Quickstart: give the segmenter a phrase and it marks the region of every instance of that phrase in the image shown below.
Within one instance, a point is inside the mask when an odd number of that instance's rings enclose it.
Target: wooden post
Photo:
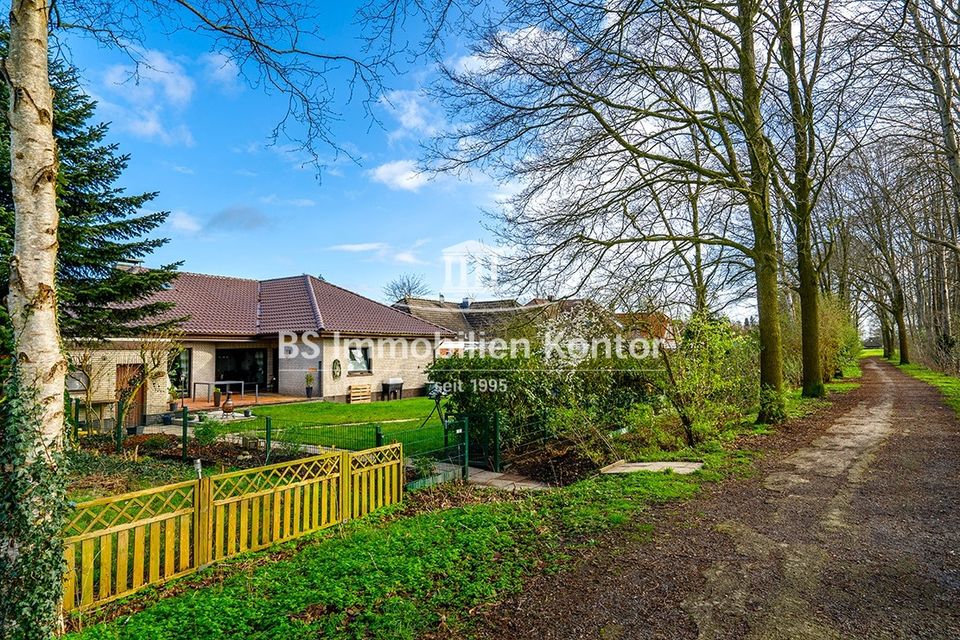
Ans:
[[[467,482],[469,478],[469,420],[467,416],[463,416],[461,428],[463,429],[463,448],[464,452],[463,473],[463,478],[464,482]]]
[[[182,423],[181,445],[182,447],[182,461],[186,463],[188,456],[188,426],[189,418],[188,409],[184,406],[181,413]]]
[[[351,508],[351,494],[352,474],[350,456],[349,450],[341,452],[341,468],[340,505],[340,523],[350,520],[352,515]]]
[[[272,437],[272,420],[270,416],[265,417],[266,426],[265,461],[269,465],[271,451]]]
[[[115,450],[117,454],[122,453],[123,424],[124,404],[122,399],[117,402],[117,411],[115,417]]]
[[[196,568],[200,568],[210,563],[211,555],[212,533],[211,529],[212,503],[212,479],[208,477],[197,480],[195,512],[196,516],[194,527],[194,551]]]
[[[498,410],[494,414],[494,423],[493,428],[494,434],[494,472],[501,472],[500,447],[500,414]]]

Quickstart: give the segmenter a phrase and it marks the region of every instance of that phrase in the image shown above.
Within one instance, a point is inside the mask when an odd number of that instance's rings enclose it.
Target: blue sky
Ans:
[[[269,133],[284,111],[285,99],[248,86],[229,62],[209,52],[209,41],[184,33],[169,35],[147,32],[142,55],[150,67],[141,67],[139,82],[129,77],[133,68],[128,56],[67,34],[71,60],[81,71],[87,92],[99,101],[98,118],[111,122],[110,139],[132,158],[121,184],[131,192],[159,191],[152,208],[172,211],[162,234],[172,240],[149,261],[155,264],[184,260],[183,270],[256,278],[267,278],[302,273],[321,274],[328,280],[379,300],[382,285],[400,273],[425,273],[435,292],[443,290],[445,274],[441,250],[464,241],[487,239],[482,210],[493,207],[500,187],[488,177],[476,176],[470,183],[448,175],[435,178],[415,172],[421,143],[445,125],[443,113],[420,92],[434,73],[427,62],[418,62],[389,79],[389,100],[373,107],[382,124],[371,123],[358,103],[347,105],[335,130],[337,142],[361,159],[359,166],[344,157],[329,163],[319,179],[313,166],[304,164],[304,155],[288,147],[269,147]],[[330,48],[355,51],[357,30],[350,12],[341,8],[326,16],[324,29]]]

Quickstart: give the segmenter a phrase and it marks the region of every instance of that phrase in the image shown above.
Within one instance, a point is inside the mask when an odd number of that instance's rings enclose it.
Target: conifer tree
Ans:
[[[169,240],[150,236],[166,219],[168,212],[144,212],[143,208],[156,197],[156,193],[128,194],[116,184],[129,163],[129,156],[119,152],[117,144],[104,142],[110,125],[94,121],[96,102],[82,90],[76,69],[61,64],[51,63],[51,82],[54,89],[54,128],[58,157],[57,204],[60,215],[57,273],[58,311],[61,333],[66,338],[95,338],[118,337],[165,330],[174,322],[167,303],[147,302],[145,298],[168,285],[176,275],[177,263],[154,269],[140,268],[136,265]],[[8,266],[13,243],[14,211],[10,175],[9,132],[6,120],[0,120],[0,243],[0,286],[5,297],[9,284]],[[4,110],[10,95],[4,85],[0,94]]]

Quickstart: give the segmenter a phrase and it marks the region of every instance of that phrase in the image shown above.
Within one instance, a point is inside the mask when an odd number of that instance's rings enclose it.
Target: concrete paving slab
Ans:
[[[661,462],[651,462],[635,463],[621,462],[602,469],[602,473],[608,474],[615,473],[656,472],[662,472],[668,470],[681,475],[690,474],[700,470],[703,466],[702,462],[663,461]]]

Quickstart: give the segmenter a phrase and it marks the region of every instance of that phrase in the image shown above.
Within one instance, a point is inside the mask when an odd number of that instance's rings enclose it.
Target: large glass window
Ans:
[[[192,349],[188,348],[182,350],[170,360],[168,372],[171,385],[177,389],[184,392],[189,393],[191,381]]]
[[[369,347],[350,347],[348,355],[348,373],[369,373],[372,369],[372,364],[370,358],[370,351]]]
[[[215,374],[217,381],[242,381],[249,384],[261,384],[261,389],[265,389],[267,380],[267,350],[260,348],[239,348],[237,349],[217,349],[216,356]]]

